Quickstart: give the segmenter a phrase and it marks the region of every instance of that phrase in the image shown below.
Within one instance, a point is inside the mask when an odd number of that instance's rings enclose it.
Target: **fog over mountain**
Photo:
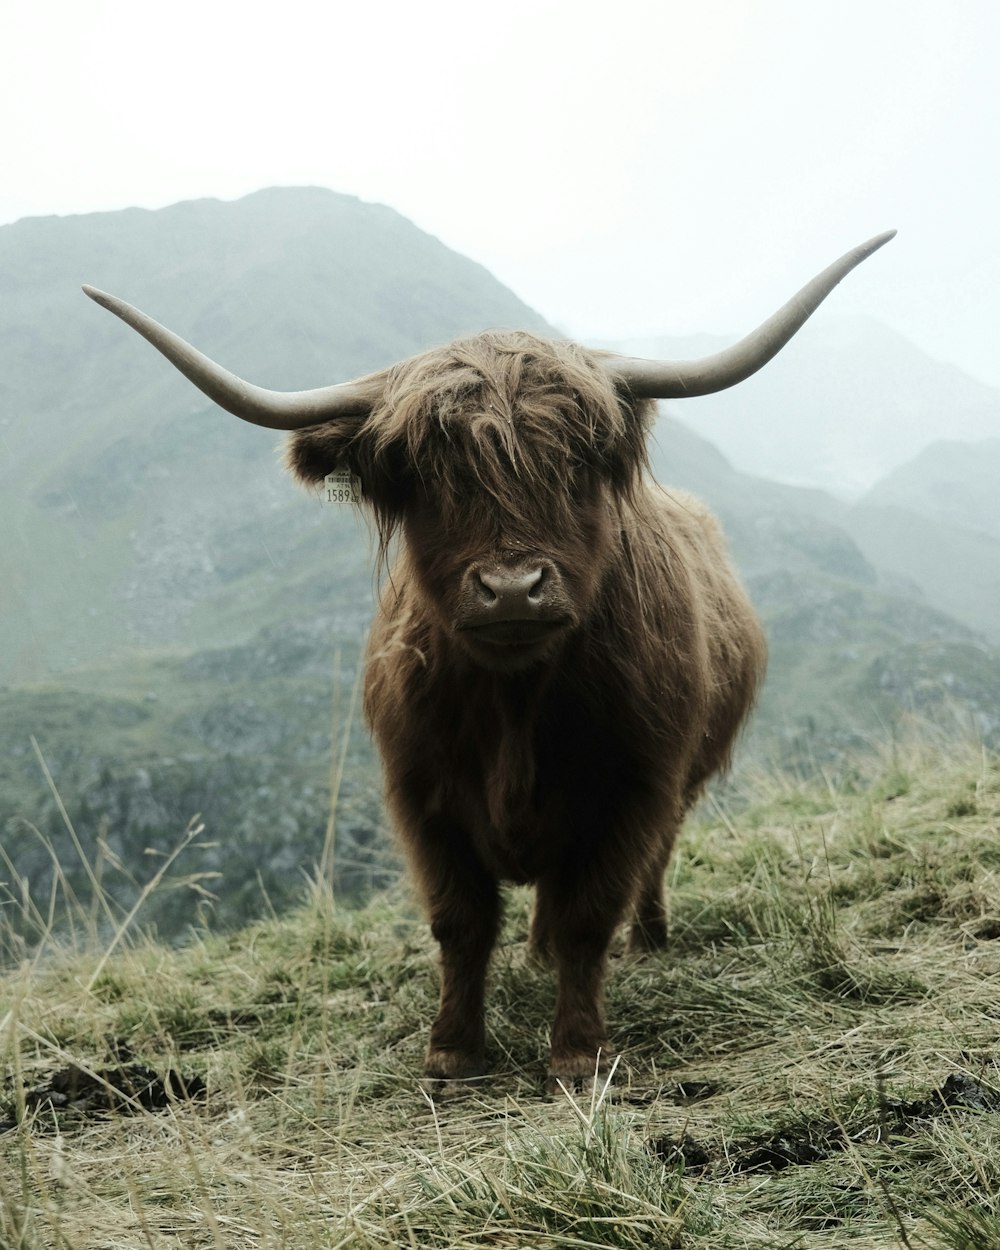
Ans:
[[[216,409],[138,338],[81,296],[82,279],[127,297],[254,382],[295,389],[342,380],[470,330],[506,323],[551,333],[545,322],[472,261],[451,252],[388,208],[315,188],[267,190],[230,204],[205,199],[165,209],[26,220],[0,229],[0,432],[0,520],[9,539],[0,552],[5,601],[0,618],[0,672],[24,679],[154,645],[216,645],[287,614],[289,580],[297,577],[299,604],[312,602],[316,528],[357,535],[348,585],[370,584],[362,532],[348,516],[332,519],[292,485],[274,464],[279,437],[231,419]],[[712,503],[730,513],[741,496],[776,501],[794,517],[812,516],[838,527],[874,567],[976,630],[995,635],[1000,613],[991,563],[998,536],[995,441],[980,452],[953,442],[987,433],[1000,421],[998,393],[929,358],[892,332],[871,322],[839,321],[824,306],[766,369],[730,392],[666,406],[667,414],[717,446],[730,463]],[[792,491],[789,483],[842,488],[885,477],[850,509],[818,491]],[[628,343],[628,350],[697,355],[718,343]],[[675,482],[676,432],[655,464],[661,478]],[[920,453],[944,428],[953,441],[945,451]],[[712,478],[708,449],[700,442],[698,476]]]
[[[969,442],[942,440],[933,442],[912,459],[891,472],[874,485],[860,501],[865,507],[902,509],[967,531],[971,534],[984,533],[1000,541],[1000,437]]]
[[[890,328],[870,319],[836,316],[836,292],[766,368],[736,388],[714,395],[669,405],[671,413],[720,448],[742,471],[792,484],[822,488],[845,498],[858,499],[886,476],[941,439],[973,441],[1000,437],[1000,391],[973,379],[954,366],[929,356]],[[633,339],[612,346],[629,354],[689,358],[719,350],[753,327],[748,326],[732,338]]]

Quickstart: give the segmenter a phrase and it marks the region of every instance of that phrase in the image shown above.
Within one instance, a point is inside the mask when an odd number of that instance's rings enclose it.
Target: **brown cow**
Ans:
[[[422,355],[355,383],[286,395],[250,387],[126,304],[88,289],[88,293],[138,329],[210,396],[248,421],[293,430],[288,463],[302,481],[313,484],[345,464],[359,476],[385,552],[396,535],[402,540],[370,635],[365,708],[384,761],[389,805],[441,947],[441,998],[424,1069],[433,1078],[464,1079],[485,1071],[484,986],[501,916],[500,882],[532,882],[537,892],[530,943],[556,963],[558,987],[548,1072],[550,1088],[607,1072],[609,1053],[603,1014],[603,975],[612,933],[631,910],[631,948],[661,948],[667,940],[662,877],[682,820],[710,777],[725,767],[765,668],[765,642],[712,517],[689,495],[656,487],[646,473],[646,439],[654,413],[653,398],[717,391],[749,375],[780,349],[840,278],[890,237],[888,233],[846,254],[740,345],[705,361],[682,363],[625,360],[523,333],[487,333]]]

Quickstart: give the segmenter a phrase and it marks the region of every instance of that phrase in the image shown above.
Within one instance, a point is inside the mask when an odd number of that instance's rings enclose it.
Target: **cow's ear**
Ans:
[[[341,416],[331,421],[294,432],[288,440],[285,455],[286,466],[303,486],[319,485],[327,475],[341,468],[349,468],[357,474],[359,467],[358,435],[366,420],[363,416]]]
[[[291,436],[286,451],[286,465],[301,484],[308,486],[320,485],[327,475],[339,469],[347,469],[359,480],[362,502],[372,508],[384,545],[399,526],[409,498],[413,475],[402,447],[393,441],[379,447],[371,418],[360,417],[339,417],[334,421],[297,431]]]

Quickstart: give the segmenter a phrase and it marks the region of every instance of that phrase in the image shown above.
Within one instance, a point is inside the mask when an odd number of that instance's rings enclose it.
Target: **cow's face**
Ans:
[[[588,619],[617,546],[620,506],[633,490],[644,465],[648,407],[624,400],[590,354],[569,344],[555,344],[524,334],[491,334],[464,341],[397,366],[389,373],[383,398],[367,418],[346,418],[294,434],[288,459],[295,472],[306,481],[318,481],[339,464],[348,464],[361,478],[365,499],[375,513],[384,549],[394,532],[402,530],[425,610],[475,662],[504,671],[523,669],[553,654],[565,638]]]

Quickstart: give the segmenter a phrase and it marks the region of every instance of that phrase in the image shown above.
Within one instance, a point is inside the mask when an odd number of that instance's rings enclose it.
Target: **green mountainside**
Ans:
[[[975,628],[996,643],[1000,635],[1000,438],[971,441],[939,440],[880,480],[847,514],[843,523],[870,559],[920,586],[928,601]]]
[[[262,191],[232,204],[199,200],[156,212],[138,210],[65,218],[30,219],[0,229],[0,410],[3,456],[0,466],[0,582],[8,592],[0,620],[0,680],[27,680],[86,663],[100,663],[152,645],[220,644],[251,636],[255,623],[289,619],[288,591],[303,593],[319,510],[275,469],[278,437],[222,414],[144,344],[80,293],[83,281],[112,291],[149,312],[229,367],[262,385],[291,390],[342,381],[461,334],[500,324],[547,330],[545,323],[478,265],[457,255],[389,209],[315,188]]]
[[[215,892],[215,917],[233,923],[260,911],[261,887],[275,909],[296,898],[316,865],[353,896],[381,883],[393,865],[380,807],[378,769],[357,711],[358,668],[376,580],[365,525],[294,488],[277,463],[280,438],[217,411],[149,347],[80,294],[80,281],[101,286],[135,303],[253,382],[300,389],[348,378],[464,332],[502,323],[546,331],[545,324],[479,266],[452,253],[388,209],[312,188],[262,192],[230,205],[205,200],[168,209],[25,221],[0,230],[0,589],[0,827],[4,855],[37,885],[52,878],[51,843],[71,885],[87,875],[73,840],[114,870],[116,897],[127,906],[197,814],[207,828],[196,849],[199,889]],[[814,769],[889,736],[912,717],[1000,739],[1000,659],[959,602],[951,613],[890,555],[882,561],[850,525],[850,509],[827,495],[747,476],[684,425],[663,417],[651,456],[657,479],[696,491],[718,511],[771,638],[772,669],[743,758]],[[146,917],[173,935],[208,905],[204,893],[158,891]]]
[[[771,654],[768,678],[750,737],[752,749],[781,764],[824,763],[883,738],[908,717],[964,729],[994,742],[1000,740],[1000,655],[988,639],[997,640],[1000,613],[978,632],[958,610],[951,614],[888,552],[885,561],[873,560],[868,547],[877,531],[859,524],[860,506],[847,505],[819,491],[796,488],[740,473],[716,450],[679,422],[661,417],[652,463],[658,479],[695,491],[715,509],[724,524],[734,555],[767,628]],[[985,563],[974,582],[977,587],[1000,575],[1000,563]],[[960,539],[953,539],[954,575],[960,578],[966,547]],[[934,528],[915,514],[900,514],[913,532]],[[933,536],[945,554],[952,531],[939,525]]]
[[[929,516],[914,508],[861,501],[844,514],[843,525],[871,561],[917,589],[937,609],[961,621],[996,644],[1000,641],[1000,539],[987,532],[984,524],[973,530]]]

